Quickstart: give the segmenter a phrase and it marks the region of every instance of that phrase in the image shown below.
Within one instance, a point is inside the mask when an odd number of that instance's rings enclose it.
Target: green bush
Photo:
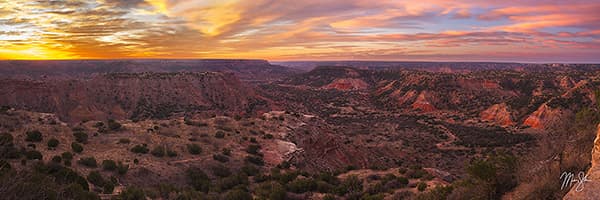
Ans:
[[[214,165],[216,166],[212,166],[211,168],[213,175],[220,177],[226,177],[231,175],[231,174],[230,170],[226,167],[222,165]]]
[[[97,166],[97,162],[94,157],[83,157],[85,158],[81,158],[78,160],[78,164],[83,165],[87,167],[96,168]]]
[[[362,193],[363,188],[362,183],[362,182],[357,176],[353,175],[342,181],[342,183],[338,185],[335,189],[337,194],[344,195],[350,193]]]
[[[223,198],[225,200],[252,200],[252,196],[248,191],[241,189],[233,189],[235,190],[231,190],[226,193]]]
[[[179,154],[175,151],[170,149],[167,149],[166,152],[168,157],[177,157],[178,155]]]
[[[13,136],[11,134],[7,133],[0,133],[0,146],[13,146]]]
[[[5,174],[9,172],[12,168],[11,164],[8,161],[4,160],[0,160],[0,177]]]
[[[130,140],[126,138],[120,138],[118,142],[118,144],[129,144],[130,142]]]
[[[108,128],[112,131],[116,131],[121,129],[122,127],[122,125],[114,120],[113,119],[109,119],[107,123],[108,123]]]
[[[75,140],[79,143],[85,143],[83,144],[87,143],[88,139],[88,135],[86,133],[79,131],[75,132],[73,134],[75,138]]]
[[[259,198],[260,199],[281,200],[285,200],[286,198],[286,191],[284,187],[279,183],[274,181],[269,181],[271,182],[265,182],[258,185],[256,190],[255,191],[255,192]]]
[[[121,162],[118,162],[117,167],[117,173],[121,175],[122,175],[126,174],[129,168],[129,165],[126,165]]]
[[[165,156],[165,148],[162,146],[158,146],[154,148],[151,152],[152,155],[157,157],[161,157]]]
[[[261,166],[264,165],[264,161],[263,158],[256,156],[247,156],[245,160],[247,162],[257,165]]]
[[[76,142],[73,142],[71,145],[72,150],[77,153],[81,153],[84,150],[82,145]]]
[[[260,145],[254,144],[250,144],[247,149],[246,151],[251,154],[257,155],[258,154],[261,147]]]
[[[104,186],[105,182],[106,182],[102,176],[98,171],[92,171],[88,174],[87,179],[88,181],[96,186],[100,187]]]
[[[197,168],[191,168],[187,170],[187,178],[189,185],[193,188],[198,191],[204,192],[208,192],[210,185],[210,180],[209,178],[201,169]]]
[[[50,148],[54,148],[58,146],[59,144],[59,140],[55,139],[56,138],[52,138],[48,140],[47,145]]]
[[[61,163],[62,161],[62,157],[57,155],[55,156],[53,156],[51,160],[52,162],[57,163]]]
[[[61,155],[64,160],[72,160],[73,156],[74,155],[70,152],[63,152]]]
[[[144,190],[134,187],[128,187],[120,193],[117,199],[122,200],[145,200],[146,198],[146,194]]]
[[[218,138],[224,138],[225,137],[225,133],[222,131],[218,131],[215,133],[215,137]]]
[[[227,156],[231,156],[231,149],[227,148],[223,148],[222,150],[222,154]]]
[[[137,145],[132,148],[131,149],[132,152],[137,153],[145,154],[149,152],[149,150],[145,144],[143,145],[139,145],[139,144]]]
[[[188,151],[190,154],[197,155],[201,153],[202,152],[202,148],[199,145],[195,144],[188,144],[187,147]]]
[[[41,132],[37,130],[32,130],[34,131],[27,131],[26,133],[26,137],[25,141],[32,142],[39,142],[43,140],[42,134]]]
[[[112,194],[114,190],[115,184],[109,181],[105,182],[105,183],[102,188],[103,188],[103,193],[106,194]]]
[[[316,181],[310,178],[305,178],[301,179],[297,179],[288,183],[287,186],[288,190],[295,193],[302,193],[316,190],[317,186],[317,185]]]
[[[111,160],[103,160],[102,162],[102,166],[103,170],[109,171],[113,171],[117,169],[117,165],[115,161]]]
[[[417,185],[417,187],[418,191],[422,191],[421,192],[425,190],[427,188],[427,184],[424,182],[419,182]]]
[[[229,158],[226,156],[219,154],[214,154],[213,157],[213,159],[218,161],[224,163],[229,161]]]
[[[30,150],[25,153],[25,155],[28,160],[32,160],[36,159],[38,160],[42,160],[43,158],[42,154],[38,151],[34,150]]]

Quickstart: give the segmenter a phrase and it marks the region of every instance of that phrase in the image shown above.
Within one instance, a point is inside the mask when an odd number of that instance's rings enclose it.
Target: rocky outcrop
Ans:
[[[578,187],[577,182],[574,182],[571,189],[563,199],[568,200],[591,199],[600,199],[600,136],[600,126],[599,124],[596,138],[594,141],[594,146],[591,153],[592,153],[591,168],[587,171],[586,176],[586,181],[580,183],[582,184]],[[581,181],[581,176],[580,178],[576,172],[572,178],[575,180]]]
[[[496,104],[481,112],[480,116],[482,120],[489,121],[502,126],[509,126],[514,125],[514,122],[510,112],[506,103],[501,103],[503,104]]]
[[[524,122],[523,125],[531,127],[535,129],[544,129],[546,125],[554,121],[559,119],[562,112],[561,110],[557,108],[553,109],[549,107],[546,103],[544,103],[534,112],[527,117]]]
[[[436,110],[436,109],[428,100],[426,91],[422,91],[417,97],[417,98],[413,104],[412,103],[412,108],[418,110],[425,112],[431,112]]]
[[[344,91],[353,90],[364,90],[368,88],[368,84],[364,81],[360,79],[352,78],[340,78],[335,80],[329,84],[324,86],[323,88],[328,89],[335,89]]]
[[[121,119],[126,118],[136,119],[155,118],[164,118],[176,113],[207,113],[212,112],[232,114],[246,114],[265,107],[268,103],[254,93],[253,89],[242,84],[232,73],[209,72],[201,73],[120,73],[101,75],[88,80],[40,81],[14,80],[10,79],[0,80],[0,91],[4,91],[0,96],[0,105],[8,105],[12,107],[40,112],[57,113],[64,121],[77,122],[83,120],[97,120],[109,118]]]

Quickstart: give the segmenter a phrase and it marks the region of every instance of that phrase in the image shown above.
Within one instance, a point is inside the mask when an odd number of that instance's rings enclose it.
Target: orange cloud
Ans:
[[[586,56],[600,58],[598,40],[600,36],[600,2],[576,0],[565,2],[507,0],[503,1],[441,0],[428,1],[416,0],[399,1],[393,0],[372,1],[362,0],[326,0],[284,1],[260,0],[251,1],[235,0],[99,0],[39,1],[16,0],[0,2],[0,59],[154,58],[252,58],[275,59],[368,59],[372,58],[389,59],[455,58],[459,55],[465,55],[464,59],[489,55],[491,59],[508,59],[511,51],[524,48],[532,53],[517,52],[527,59],[542,59],[549,55],[560,57],[582,59]]]

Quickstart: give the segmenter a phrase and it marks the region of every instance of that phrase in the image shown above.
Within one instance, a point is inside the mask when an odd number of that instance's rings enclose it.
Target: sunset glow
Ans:
[[[547,0],[506,1],[440,0],[429,1],[411,0],[368,1],[364,0],[326,0],[282,1],[260,0],[249,1],[237,0],[0,0],[0,59],[109,59],[132,58],[250,58],[274,60],[427,60],[450,61],[511,61],[534,62],[600,62],[600,0],[551,1]]]

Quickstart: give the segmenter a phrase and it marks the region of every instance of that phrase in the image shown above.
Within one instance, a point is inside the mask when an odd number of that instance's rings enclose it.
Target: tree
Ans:
[[[76,153],[80,153],[84,150],[82,145],[76,142],[73,142],[71,145],[72,150]]]
[[[86,133],[79,131],[74,132],[73,134],[75,138],[78,143],[87,143],[88,139],[88,135]]]
[[[252,196],[248,191],[241,189],[233,189],[235,190],[231,190],[226,193],[223,198],[225,200],[252,200]]]
[[[59,145],[59,141],[57,139],[53,138],[49,139],[51,140],[48,140],[47,144],[49,148],[54,148],[58,146]]]
[[[111,160],[103,160],[102,162],[102,166],[104,170],[109,171],[113,171],[117,169],[117,165],[115,161]]]
[[[158,157],[163,157],[165,154],[165,148],[162,146],[158,146],[154,148],[151,152],[152,155]]]
[[[189,144],[188,143],[187,148],[190,154],[197,155],[201,153],[202,152],[202,148],[199,145],[195,144]]]
[[[42,155],[39,151],[34,150],[30,150],[25,153],[26,158],[29,160],[37,159],[38,160],[42,160],[43,156]]]
[[[108,128],[112,131],[116,131],[121,129],[122,127],[122,125],[114,120],[115,119],[110,119],[106,122],[108,123]]]
[[[135,146],[131,149],[132,152],[137,153],[145,154],[149,152],[149,150],[145,144],[143,145],[139,145],[139,144]]]
[[[81,158],[78,160],[78,164],[80,164],[88,167],[95,168],[97,167],[97,162],[94,157],[83,157],[85,158]]]
[[[146,199],[146,195],[144,191],[141,189],[134,187],[127,187],[126,189],[122,191],[119,195],[119,200],[144,200]]]
[[[41,132],[37,130],[32,130],[34,131],[27,131],[26,133],[26,137],[25,141],[32,142],[39,142],[43,140],[42,134]]]
[[[417,187],[418,191],[422,191],[421,192],[425,190],[427,188],[427,184],[424,182],[419,182],[417,185]]]
[[[210,180],[208,176],[201,169],[197,168],[191,168],[187,170],[187,177],[189,185],[193,187],[196,190],[204,192],[208,192],[210,185]]]

